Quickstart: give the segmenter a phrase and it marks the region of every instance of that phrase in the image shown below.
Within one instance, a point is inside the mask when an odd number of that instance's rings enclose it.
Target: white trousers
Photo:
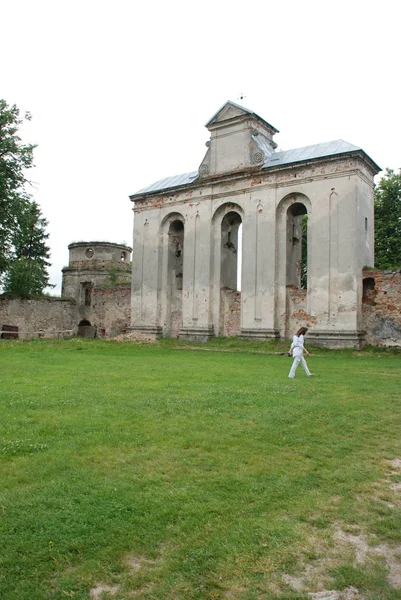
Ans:
[[[309,370],[306,362],[302,354],[301,354],[294,357],[293,363],[288,377],[290,378],[294,378],[295,376],[295,372],[299,364],[301,364],[307,376],[311,376],[311,374]]]

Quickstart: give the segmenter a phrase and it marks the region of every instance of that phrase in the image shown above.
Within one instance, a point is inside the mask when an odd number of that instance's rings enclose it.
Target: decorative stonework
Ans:
[[[256,164],[261,163],[264,161],[265,157],[265,155],[263,151],[256,151],[253,156],[253,162]]]

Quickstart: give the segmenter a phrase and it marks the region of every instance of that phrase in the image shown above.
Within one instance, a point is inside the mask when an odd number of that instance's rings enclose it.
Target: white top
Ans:
[[[293,340],[291,345],[292,355],[295,357],[303,354],[304,346],[304,337],[302,334],[299,336],[293,335]]]

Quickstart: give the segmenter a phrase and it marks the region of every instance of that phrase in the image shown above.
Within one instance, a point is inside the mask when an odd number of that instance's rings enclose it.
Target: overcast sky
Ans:
[[[244,105],[281,131],[274,138],[282,150],[341,138],[360,147],[381,167],[400,168],[400,1],[340,0],[333,2],[306,0],[191,1],[89,0],[0,0],[1,36],[0,97],[33,115],[32,121],[23,128],[24,142],[39,144],[35,152],[35,169],[28,174],[35,183],[33,194],[49,224],[51,255],[50,281],[58,286],[52,293],[60,295],[62,267],[68,264],[68,244],[74,241],[108,241],[132,245],[133,213],[129,195],[163,177],[197,170],[206,151],[205,144],[209,137],[204,125],[228,99]]]

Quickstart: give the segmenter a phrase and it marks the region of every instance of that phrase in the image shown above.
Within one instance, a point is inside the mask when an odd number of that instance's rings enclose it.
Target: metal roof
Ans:
[[[264,169],[310,160],[327,157],[350,152],[361,151],[360,148],[340,139],[334,141],[312,145],[285,151],[273,152],[263,164]],[[196,171],[162,179],[136,192],[133,196],[164,190],[193,183],[198,178],[198,172]]]
[[[303,161],[331,156],[351,152],[359,151],[362,149],[340,139],[331,142],[321,143],[285,151],[275,152],[265,161],[263,168],[273,167]]]
[[[192,183],[198,176],[198,171],[184,174],[168,177],[158,181],[147,187],[143,188],[134,194],[134,195],[147,193],[155,191],[158,191]]]

